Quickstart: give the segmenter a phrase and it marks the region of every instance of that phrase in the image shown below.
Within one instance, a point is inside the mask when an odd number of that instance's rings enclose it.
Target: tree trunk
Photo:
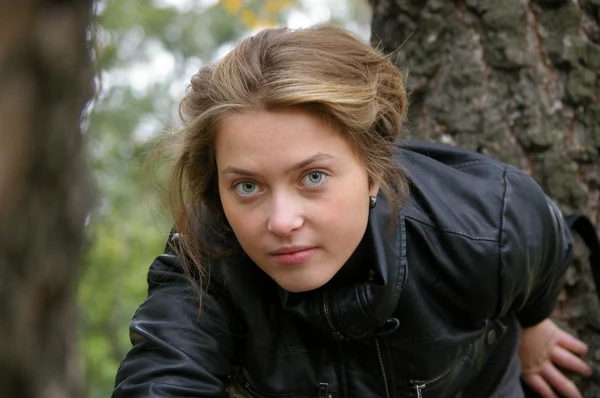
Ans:
[[[600,0],[371,0],[373,8],[372,42],[387,52],[402,70],[408,70],[408,85],[411,95],[408,129],[413,138],[437,141],[474,149],[520,167],[534,177],[566,213],[584,212],[600,227]],[[600,397],[600,311],[586,257],[578,244],[575,264],[569,271],[565,290],[554,318],[590,344],[590,358],[594,363],[596,374],[592,379],[576,381],[585,397]]]
[[[84,222],[91,203],[91,186],[85,160],[84,141],[80,128],[82,110],[92,94],[93,80],[88,40],[92,1],[21,0],[0,2],[0,397],[41,398],[81,397],[81,367],[76,352],[77,340],[75,310],[75,293],[78,274],[76,265],[82,247]]]

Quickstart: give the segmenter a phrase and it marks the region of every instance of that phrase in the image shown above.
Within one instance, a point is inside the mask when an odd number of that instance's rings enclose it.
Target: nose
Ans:
[[[304,221],[300,204],[293,198],[287,195],[274,195],[273,197],[271,210],[268,221],[268,230],[273,233],[280,236],[288,236],[303,225]]]

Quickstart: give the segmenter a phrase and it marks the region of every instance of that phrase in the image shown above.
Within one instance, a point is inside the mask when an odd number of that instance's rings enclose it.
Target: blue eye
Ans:
[[[242,181],[236,184],[235,184],[234,188],[237,193],[242,196],[249,196],[254,194],[258,192],[259,188],[257,184],[253,182],[249,181]]]
[[[322,184],[326,179],[326,174],[322,172],[317,170],[313,170],[308,173],[303,177],[302,181],[303,185],[308,186],[314,186]]]

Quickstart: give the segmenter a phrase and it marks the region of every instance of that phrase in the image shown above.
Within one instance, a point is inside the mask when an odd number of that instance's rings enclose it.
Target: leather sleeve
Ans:
[[[523,327],[533,326],[546,318],[551,314],[563,284],[563,277],[572,257],[573,238],[558,208],[543,192],[533,179],[518,169],[508,165],[505,171],[505,189],[500,238],[500,251],[502,306],[502,314],[512,309]]]
[[[232,331],[233,317],[230,305],[223,294],[218,293],[216,282],[202,297],[202,311],[199,312],[197,295],[190,287],[189,281],[183,273],[176,257],[169,254],[158,256],[151,265],[148,277],[149,293],[147,298],[135,313],[130,326],[130,334],[133,346],[124,359],[117,373],[113,398],[204,397],[227,397],[226,384],[231,373],[235,347],[235,339]]]

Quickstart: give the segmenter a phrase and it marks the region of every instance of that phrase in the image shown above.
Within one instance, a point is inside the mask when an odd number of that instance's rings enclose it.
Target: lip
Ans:
[[[313,249],[315,247],[307,246],[285,246],[287,247],[282,247],[276,250],[271,252],[270,254],[275,255],[291,254],[297,252],[299,252],[305,250]]]
[[[300,264],[308,260],[316,251],[316,247],[311,247],[291,246],[289,247],[284,247],[270,253],[279,262],[285,265],[295,265]]]

